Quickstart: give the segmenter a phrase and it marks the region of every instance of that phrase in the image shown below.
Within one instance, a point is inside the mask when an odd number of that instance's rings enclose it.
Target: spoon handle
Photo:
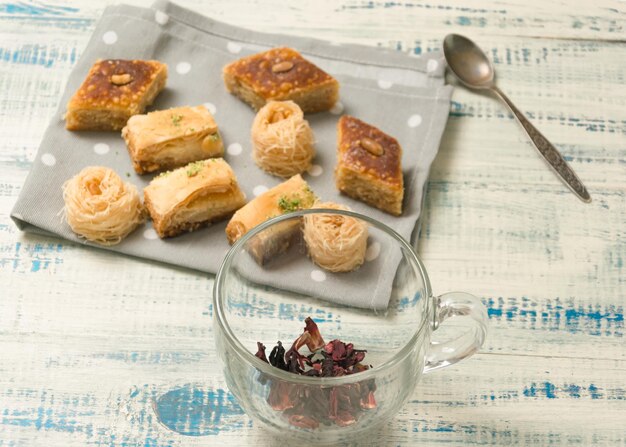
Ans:
[[[584,203],[591,203],[591,198],[586,188],[581,181],[556,148],[533,126],[523,114],[498,87],[493,86],[492,89],[506,104],[516,117],[539,152],[553,170],[561,179]]]

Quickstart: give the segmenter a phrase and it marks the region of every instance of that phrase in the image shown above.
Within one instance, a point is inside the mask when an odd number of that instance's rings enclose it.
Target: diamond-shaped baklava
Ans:
[[[270,50],[240,59],[223,68],[223,77],[227,90],[257,110],[271,100],[291,100],[298,104],[305,114],[328,110],[334,105],[338,98],[339,84],[334,78],[303,57],[296,51],[290,48],[275,48]]]
[[[338,138],[337,163],[335,171],[336,186],[340,191],[353,198],[361,201],[394,215],[401,215],[402,207],[404,191],[402,169],[401,165],[402,149],[397,140],[371,125],[351,116],[343,115],[338,122]]]
[[[167,66],[159,61],[127,60],[99,60],[91,68],[84,82],[68,103],[65,117],[67,130],[121,130],[132,115],[143,113],[146,107],[152,103],[157,95],[163,90],[167,77]]]
[[[140,174],[179,167],[194,161],[215,157],[221,157],[224,151],[222,142],[216,122],[210,112],[203,105],[194,107],[182,107],[153,112],[143,115],[132,116],[122,131],[122,135],[128,147],[135,171]]]
[[[166,172],[154,178],[144,190],[144,202],[153,221],[153,225],[158,235],[162,238],[175,236],[183,232],[196,230],[204,225],[226,218],[245,204],[245,196],[240,189],[234,173],[230,166],[221,158],[193,162],[184,167],[171,171]]]

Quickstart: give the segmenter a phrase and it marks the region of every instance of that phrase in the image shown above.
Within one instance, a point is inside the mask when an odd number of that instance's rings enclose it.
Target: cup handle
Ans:
[[[462,292],[450,292],[434,298],[435,308],[433,322],[433,330],[437,329],[442,322],[451,317],[468,317],[472,324],[462,335],[444,342],[431,342],[426,354],[424,373],[428,373],[435,370],[449,366],[474,354],[484,343],[487,333],[487,325],[488,317],[486,308],[478,298],[470,294]]]

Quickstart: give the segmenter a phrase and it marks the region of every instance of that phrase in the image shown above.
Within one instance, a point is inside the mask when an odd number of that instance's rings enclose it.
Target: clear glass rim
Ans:
[[[250,230],[236,242],[227,253],[216,275],[213,291],[213,308],[214,314],[229,344],[240,358],[253,366],[265,374],[282,380],[301,384],[330,386],[358,382],[372,378],[382,371],[389,369],[399,362],[409,353],[429,322],[432,303],[432,289],[424,265],[417,255],[413,247],[397,232],[380,221],[353,211],[322,208],[295,211],[269,219]],[[310,214],[321,214],[319,213],[343,215],[360,219],[381,230],[390,236],[409,253],[409,257],[415,264],[424,284],[426,304],[426,311],[415,332],[404,346],[388,360],[383,363],[365,371],[350,375],[337,377],[311,377],[294,374],[277,368],[261,360],[248,350],[235,334],[228,323],[223,307],[223,299],[224,282],[234,257],[242,248],[245,243],[259,233],[270,227],[283,221],[294,219]]]

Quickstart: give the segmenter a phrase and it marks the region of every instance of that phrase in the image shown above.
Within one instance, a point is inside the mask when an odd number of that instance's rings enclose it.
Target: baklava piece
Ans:
[[[334,78],[303,57],[296,51],[290,48],[276,48],[240,59],[224,67],[223,76],[226,87],[228,91],[258,110],[271,100],[291,100],[298,104],[304,113],[313,113],[328,110],[335,104],[338,99],[339,84]]]
[[[193,162],[186,166],[175,170],[166,172],[154,178],[144,190],[144,202],[153,221],[153,225],[158,235],[162,238],[175,236],[183,232],[195,230],[207,224],[229,217],[235,211],[245,204],[245,196],[239,187],[234,173],[230,166],[221,158]]]
[[[226,227],[226,235],[231,245],[251,229],[261,223],[273,217],[298,210],[311,208],[316,201],[316,197],[302,177],[298,174],[255,198],[235,213]],[[269,228],[251,239],[247,249],[258,263],[262,265],[266,263],[277,255],[284,252],[299,234],[300,219],[285,221]]]
[[[132,116],[122,131],[122,135],[128,147],[135,171],[139,174],[180,167],[191,162],[216,157],[221,157],[224,151],[223,144],[214,119],[210,112],[203,106],[183,107],[153,112],[143,115]]]
[[[401,215],[404,191],[401,162],[402,150],[397,140],[377,128],[351,116],[343,115],[338,122],[338,142],[337,163],[335,171],[336,186],[340,191],[353,198],[361,201],[394,215]]]
[[[84,82],[68,103],[65,117],[67,130],[121,130],[132,115],[143,113],[145,109],[165,87],[167,76],[167,65],[157,61],[129,60],[99,60],[91,68]]]

